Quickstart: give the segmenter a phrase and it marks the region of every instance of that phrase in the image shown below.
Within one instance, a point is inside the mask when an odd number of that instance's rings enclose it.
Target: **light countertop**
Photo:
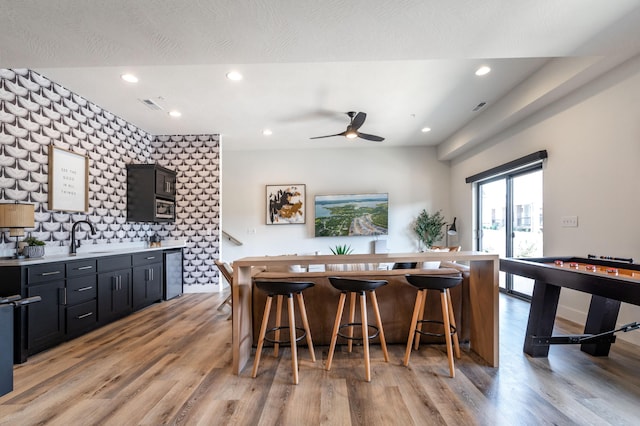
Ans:
[[[149,247],[141,243],[108,244],[98,245],[87,245],[79,247],[76,255],[69,255],[69,246],[59,247],[46,246],[45,251],[45,256],[38,258],[6,259],[0,259],[0,267],[7,266],[24,266],[54,262],[62,262],[90,258],[110,256],[143,252],[163,250],[167,250],[186,247],[186,241],[182,240],[167,240],[162,242],[160,247]]]

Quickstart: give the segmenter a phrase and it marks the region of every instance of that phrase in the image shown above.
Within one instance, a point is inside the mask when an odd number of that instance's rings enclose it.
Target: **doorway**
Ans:
[[[477,183],[477,219],[478,229],[476,245],[479,251],[497,253],[502,257],[543,257],[543,191],[542,164],[537,164],[531,167],[503,174],[497,177]],[[499,277],[500,290],[530,300],[533,290],[533,280],[500,272]]]

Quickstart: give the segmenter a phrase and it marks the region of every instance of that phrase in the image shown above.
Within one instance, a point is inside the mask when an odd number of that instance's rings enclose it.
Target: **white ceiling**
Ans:
[[[0,67],[31,68],[152,134],[182,134],[221,133],[225,149],[306,148],[317,147],[439,145],[449,143],[472,122],[489,117],[488,110],[514,93],[517,86],[552,63],[582,57],[602,58],[600,64],[640,51],[640,0],[448,0],[212,0],[28,0],[24,1],[0,0]],[[368,116],[360,131],[385,137],[385,142],[348,141],[342,137],[312,140],[308,137],[339,133],[346,128],[350,110],[367,112]],[[135,85],[122,82],[119,77],[123,72],[134,72],[141,80]],[[234,68],[245,76],[241,82],[228,81],[224,75]],[[492,72],[483,78],[474,75],[475,69],[483,63],[492,67]],[[150,111],[139,99],[152,99],[164,110]],[[500,131],[499,121],[508,122],[493,114],[489,133]],[[182,117],[174,120],[167,115],[169,109],[180,109]],[[552,83],[544,90],[562,92],[560,83]],[[539,109],[541,94],[528,101]],[[488,104],[478,112],[471,111],[480,101]],[[263,128],[271,128],[273,136],[262,136]],[[478,139],[469,138],[464,144],[471,147]],[[428,133],[419,132],[425,125],[434,129]]]

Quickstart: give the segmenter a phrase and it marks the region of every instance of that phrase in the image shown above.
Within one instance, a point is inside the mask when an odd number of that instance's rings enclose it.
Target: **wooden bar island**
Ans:
[[[435,252],[392,254],[365,254],[293,256],[266,256],[241,258],[233,262],[234,276],[232,290],[232,338],[233,370],[234,374],[240,374],[251,356],[253,338],[252,331],[252,267],[302,265],[351,264],[361,263],[366,264],[390,264],[402,262],[451,261],[468,263],[470,275],[470,289],[467,302],[471,313],[470,348],[491,366],[498,367],[499,359],[499,319],[498,300],[499,288],[498,281],[499,255],[469,251],[467,252]],[[304,273],[300,273],[300,280],[304,281]],[[336,271],[336,276],[341,274]]]

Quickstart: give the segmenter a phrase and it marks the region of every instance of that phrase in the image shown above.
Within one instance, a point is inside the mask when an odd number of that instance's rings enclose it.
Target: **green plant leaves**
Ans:
[[[330,248],[331,252],[335,255],[345,255],[350,254],[353,250],[351,247],[346,244],[343,245],[338,245],[337,244],[335,248]]]

